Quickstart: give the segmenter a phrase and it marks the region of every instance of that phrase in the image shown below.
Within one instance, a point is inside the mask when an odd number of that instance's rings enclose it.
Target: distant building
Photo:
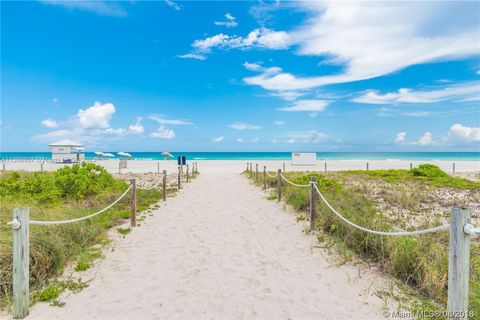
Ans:
[[[80,162],[84,160],[86,156],[82,152],[85,148],[80,144],[75,142],[68,139],[64,139],[66,140],[59,141],[48,145],[52,153],[52,161],[59,163],[67,163]]]

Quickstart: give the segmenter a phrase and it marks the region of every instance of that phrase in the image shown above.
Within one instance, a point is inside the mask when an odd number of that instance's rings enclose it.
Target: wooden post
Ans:
[[[247,166],[246,170],[248,173],[249,169],[249,162],[247,162]]]
[[[5,168],[6,166],[4,162],[2,164],[2,171],[5,171]]]
[[[410,162],[410,170],[412,170],[413,166],[412,162],[411,164]]]
[[[366,170],[369,171],[369,162],[367,162],[366,165]]]
[[[258,181],[258,162],[256,165],[256,174],[255,179],[257,183]]]
[[[264,166],[263,177],[264,187],[263,185],[263,190],[266,190],[266,166]]]
[[[167,193],[166,189],[167,177],[167,171],[165,170],[163,170],[163,200],[166,201]]]
[[[157,162],[157,173],[160,173],[160,162]]]
[[[327,162],[325,162],[324,165],[324,172],[327,172]]]
[[[44,168],[44,163],[42,160],[40,163],[41,172],[43,172]]]
[[[252,162],[251,164],[250,162],[250,172],[249,170],[250,174],[250,178],[254,177],[253,176]]]
[[[188,184],[189,180],[189,164],[187,164],[186,167],[186,181]]]
[[[178,167],[177,182],[177,187],[179,191],[181,187],[181,170],[179,165]]]
[[[119,160],[118,167],[118,173],[121,174],[121,167],[120,162]]]
[[[278,169],[278,182],[277,186],[278,192],[278,202],[282,201],[281,200],[281,189],[282,185],[281,174],[281,169]]]
[[[317,178],[314,176],[312,176],[310,182],[310,230],[312,230],[312,231],[316,229],[316,193],[315,186],[317,183]]]
[[[470,223],[471,214],[469,209],[454,207],[451,213],[451,222],[449,246],[448,290],[447,312],[450,319],[468,319],[468,303],[469,281],[470,244],[470,236],[464,232],[464,226]]]
[[[452,167],[453,174],[455,174],[455,162],[454,164],[453,162]]]
[[[13,310],[12,314],[14,319],[24,319],[29,313],[29,208],[16,208],[13,212],[13,221],[18,221],[19,225],[12,225],[13,229]]]
[[[285,170],[285,162],[283,162],[283,173],[287,172]]]
[[[136,210],[137,212],[136,203],[136,179],[130,179],[131,185],[132,185],[131,200],[131,227],[136,227]]]

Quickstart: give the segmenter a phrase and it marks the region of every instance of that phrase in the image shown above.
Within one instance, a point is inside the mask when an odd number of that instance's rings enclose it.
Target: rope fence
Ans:
[[[469,209],[453,207],[451,211],[451,219],[450,223],[430,228],[411,231],[396,231],[388,232],[369,229],[358,225],[348,219],[334,208],[328,201],[319,189],[317,185],[316,176],[311,176],[310,181],[308,185],[295,183],[284,176],[285,170],[278,169],[277,176],[270,174],[264,165],[263,187],[266,191],[266,177],[277,178],[277,190],[278,194],[277,199],[280,203],[282,194],[282,180],[292,186],[300,188],[310,188],[309,197],[309,201],[310,229],[315,231],[317,214],[316,211],[317,199],[317,195],[328,208],[341,220],[348,225],[361,231],[381,236],[415,236],[450,230],[449,247],[448,286],[447,319],[467,319],[469,314],[468,309],[469,278],[470,266],[470,237],[475,235],[480,234],[480,227],[475,227],[470,223],[471,213]],[[250,178],[253,178],[252,163],[247,163],[247,172]],[[367,170],[369,169],[367,162]],[[258,175],[256,179],[258,183]]]
[[[130,186],[114,201],[104,208],[94,213],[81,217],[64,220],[52,220],[48,221],[30,220],[28,208],[17,208],[13,210],[13,220],[7,223],[13,230],[13,306],[12,314],[14,319],[24,319],[29,313],[30,290],[29,285],[30,279],[29,262],[30,264],[29,245],[29,225],[45,226],[66,224],[78,222],[90,219],[103,213],[110,209],[131,192],[131,227],[136,227],[137,205],[137,189],[148,190],[159,188],[161,186],[163,189],[163,200],[166,201],[168,183],[177,180],[178,185],[174,188],[180,189],[183,176],[188,183],[191,175],[195,176],[198,172],[197,162],[194,161],[191,173],[188,163],[186,166],[186,175],[183,174],[183,167],[179,166],[179,170],[177,174],[173,174],[173,180],[168,181],[167,171],[163,169],[163,173],[160,177],[159,182],[151,185],[145,185],[138,186],[135,178],[130,178]],[[157,172],[160,173],[160,168]]]

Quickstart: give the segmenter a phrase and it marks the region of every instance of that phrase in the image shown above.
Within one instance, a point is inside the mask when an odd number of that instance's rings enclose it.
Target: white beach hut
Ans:
[[[59,163],[80,162],[84,160],[85,156],[82,152],[85,148],[80,144],[68,139],[65,139],[48,145],[52,153],[52,161]]]

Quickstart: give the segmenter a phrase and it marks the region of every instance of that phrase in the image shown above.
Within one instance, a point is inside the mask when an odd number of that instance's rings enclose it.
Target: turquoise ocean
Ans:
[[[462,161],[460,160],[480,161],[480,152],[317,152],[317,160],[417,160],[421,161],[436,160],[449,160]],[[291,152],[171,152],[174,157],[182,155],[186,156],[187,160],[287,160],[291,159]],[[49,152],[0,152],[0,159],[51,159],[51,153]],[[157,160],[164,159],[160,152],[129,152],[133,159],[144,160]],[[98,158],[94,153],[86,152],[85,154],[87,159],[93,159]],[[115,153],[110,151],[117,158],[121,157]]]

